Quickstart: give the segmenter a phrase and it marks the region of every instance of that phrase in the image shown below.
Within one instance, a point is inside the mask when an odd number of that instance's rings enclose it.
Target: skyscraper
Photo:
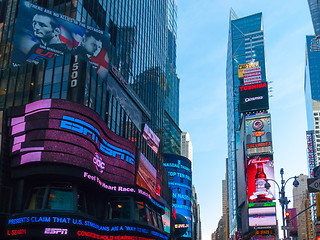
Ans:
[[[299,213],[305,209],[310,206],[310,195],[308,191],[307,182],[307,180],[308,176],[306,175],[300,174],[297,179],[299,183],[298,187],[293,188],[293,205],[296,210],[297,213]],[[306,239],[310,240],[314,239],[314,235],[312,222],[311,217],[311,211],[309,208],[308,210],[301,214],[302,215],[297,216],[297,226],[298,240],[302,240]]]
[[[311,15],[312,21],[313,24],[316,37],[319,38],[320,36],[320,4],[318,0],[308,0],[309,7]]]
[[[182,132],[181,139],[181,155],[187,158],[191,161],[191,164],[193,161],[193,148],[190,136],[191,135],[187,132]]]
[[[237,150],[239,149],[240,139],[240,126],[239,97],[239,93],[238,89],[241,84],[238,74],[238,65],[253,62],[259,62],[259,66],[261,67],[261,77],[262,81],[266,81],[265,63],[264,44],[264,35],[262,19],[262,12],[241,18],[238,17],[232,8],[230,12],[227,60],[226,76],[227,92],[227,117],[228,151],[228,175],[229,207],[229,230],[230,236],[235,234],[241,226],[241,220],[238,213],[238,197],[237,174]]]
[[[31,239],[59,234],[65,239],[87,237],[104,239],[118,237],[142,236],[147,238],[168,239],[171,227],[163,226],[166,210],[171,208],[171,196],[168,187],[167,172],[162,165],[163,160],[165,107],[167,76],[175,68],[175,55],[168,46],[169,23],[168,8],[173,6],[176,1],[99,1],[95,0],[35,1],[2,1],[0,6],[2,30],[0,48],[0,105],[3,124],[1,158],[1,195],[11,199],[3,205],[1,229],[10,239],[20,235]],[[178,123],[176,100],[171,103],[174,110],[171,116]],[[178,92],[177,82],[170,96],[173,100]],[[175,26],[175,13],[170,18],[170,25]],[[174,67],[167,69],[168,61]],[[176,44],[173,37],[170,44]]]
[[[320,162],[320,126],[319,122],[320,114],[320,70],[319,66],[320,56],[320,51],[312,51],[312,41],[316,36],[306,36],[306,44],[305,79],[304,78],[306,108],[307,116],[307,120],[308,130],[314,130],[315,134],[316,148],[318,156],[316,160],[318,166]]]
[[[239,18],[231,8],[230,15],[226,74],[227,96],[227,117],[228,151],[228,164],[227,168],[229,208],[229,237],[236,237],[241,234],[244,238],[248,237],[256,228],[263,229],[265,228],[274,229],[272,234],[275,238],[275,230],[277,227],[275,203],[275,184],[270,182],[272,186],[268,190],[265,186],[267,179],[274,179],[274,166],[272,145],[271,128],[271,116],[269,113],[269,107],[268,86],[266,74],[264,36],[262,12],[241,18]],[[270,216],[265,216],[264,211],[269,211]]]

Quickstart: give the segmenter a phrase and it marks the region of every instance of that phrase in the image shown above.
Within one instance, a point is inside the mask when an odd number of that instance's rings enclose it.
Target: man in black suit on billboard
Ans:
[[[91,61],[90,57],[96,57],[99,53],[101,50],[102,46],[102,42],[96,35],[91,32],[86,32],[83,36],[78,46],[74,50],[73,48],[73,53],[74,55],[78,55],[82,58],[87,61]]]
[[[50,58],[56,55],[61,55],[69,51],[70,51],[69,47],[64,43],[60,40],[59,36],[61,32],[60,26],[56,19],[53,17],[44,13],[38,13],[34,15],[32,22],[33,32],[35,37],[40,41],[34,45],[27,54],[26,59],[27,61],[36,62],[42,59],[46,58]]]

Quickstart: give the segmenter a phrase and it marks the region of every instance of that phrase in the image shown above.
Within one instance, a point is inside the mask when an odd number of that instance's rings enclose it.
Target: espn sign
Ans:
[[[56,228],[45,228],[44,233],[44,234],[55,235],[67,235],[68,231],[68,229]]]

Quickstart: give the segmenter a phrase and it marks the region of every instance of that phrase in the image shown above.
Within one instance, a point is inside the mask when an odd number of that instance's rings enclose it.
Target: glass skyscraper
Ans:
[[[3,124],[1,158],[1,197],[2,216],[0,226],[6,228],[9,238],[13,238],[17,228],[22,229],[18,235],[32,239],[43,238],[43,234],[63,234],[66,240],[81,237],[99,238],[140,236],[150,238],[167,240],[170,232],[170,226],[163,228],[163,215],[166,209],[171,209],[171,193],[169,189],[167,172],[162,165],[164,149],[169,148],[165,135],[171,133],[180,145],[178,104],[179,82],[175,71],[176,51],[176,3],[172,0],[151,1],[101,0],[34,0],[29,2],[13,0],[0,2],[0,24],[2,28],[0,46],[0,111]],[[72,144],[76,147],[65,147],[73,153],[64,153],[58,158],[41,152],[49,152],[46,142],[49,135],[41,135],[42,140],[32,139],[38,143],[42,141],[45,146],[37,146],[35,150],[27,137],[23,137],[22,132],[12,130],[17,122],[13,121],[11,126],[7,121],[27,115],[37,114],[38,110],[47,112],[43,118],[48,124],[41,125],[46,133],[50,131],[51,118],[46,116],[57,109],[71,110],[69,114],[57,117],[61,123],[58,128],[66,132],[51,137],[52,146],[62,144]],[[54,49],[57,45],[48,46],[34,45],[37,49],[34,54],[24,57],[29,61],[21,64],[13,64],[12,58],[21,59],[11,50],[20,47],[20,55],[28,48],[30,43],[37,42],[35,28],[39,23],[39,13],[29,18],[19,19],[21,4],[35,12],[40,11],[47,18],[54,16],[58,22],[65,25],[59,27],[59,39],[73,49],[63,52]],[[86,34],[92,32],[109,42],[95,41],[95,51],[91,54],[76,54],[75,49],[92,37]],[[13,167],[10,164],[17,150],[21,155]],[[87,159],[91,160],[82,165],[80,160],[67,161],[72,158]],[[19,32],[15,31],[19,20],[25,29]],[[62,138],[67,138],[68,134],[75,134],[72,139],[79,139],[74,142]],[[144,182],[143,174],[149,174],[152,181]],[[109,164],[118,169],[106,174]],[[24,151],[37,151],[29,156],[27,161]],[[62,211],[62,215],[54,219],[55,210]],[[50,20],[50,24],[53,29],[57,21]],[[38,56],[37,61],[30,61],[34,55]],[[45,230],[43,225],[45,221],[50,225]],[[136,226],[123,224],[129,222],[135,222]],[[112,158],[111,163],[105,161],[105,157]],[[93,144],[95,148],[91,149],[85,144]],[[39,109],[34,112],[28,112],[30,108]],[[31,144],[30,148],[24,148],[23,144]],[[68,26],[74,26],[71,35]],[[35,221],[35,215],[41,217],[39,221]],[[102,69],[107,72],[106,76],[101,74]],[[77,107],[81,110],[81,114],[77,115]],[[27,126],[29,117],[24,117]],[[54,228],[59,228],[60,232],[56,233]],[[68,206],[61,204],[62,199]],[[113,234],[107,231],[114,229]],[[166,119],[171,121],[168,125]],[[85,29],[85,34],[80,32]],[[42,236],[36,234],[42,232]]]
[[[238,194],[237,171],[237,151],[240,146],[240,133],[241,115],[239,111],[239,86],[244,84],[238,75],[238,65],[243,64],[257,62],[261,69],[261,81],[265,83],[266,79],[265,55],[263,21],[262,13],[259,13],[244,17],[239,18],[232,8],[230,14],[227,58],[226,71],[227,111],[227,123],[228,159],[228,174],[229,210],[229,230],[230,236],[235,235],[237,231],[241,229],[241,215],[238,206]]]

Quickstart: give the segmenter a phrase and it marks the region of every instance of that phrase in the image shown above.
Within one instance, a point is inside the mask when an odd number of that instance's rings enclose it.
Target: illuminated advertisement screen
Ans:
[[[244,85],[254,84],[257,83],[261,83],[262,79],[261,78],[261,67],[255,67],[251,68],[243,69],[243,75]]]
[[[246,112],[260,110],[267,109],[269,108],[268,93],[268,87],[266,82],[262,83],[255,84],[240,86],[239,89],[239,108],[240,112]]]
[[[277,224],[276,213],[276,208],[275,206],[271,206],[269,207],[253,207],[248,209],[249,215],[249,226],[252,227],[274,226],[278,225]]]
[[[158,199],[160,195],[160,192],[156,189],[160,188],[160,184],[157,184],[157,171],[148,160],[140,151],[139,154],[139,165],[137,175],[137,185],[147,190],[151,193],[153,197]]]
[[[240,64],[238,66],[238,77],[239,79],[244,77],[243,72],[244,69],[247,69],[257,67],[259,66],[259,62],[252,62],[254,63],[250,63]]]
[[[151,130],[147,124],[144,125],[143,137],[147,142],[148,146],[156,153],[157,153],[159,148],[160,140],[156,134]]]
[[[252,154],[271,153],[272,151],[271,121],[270,114],[264,114],[262,115],[246,116],[245,118],[246,144],[246,150],[247,154]]]
[[[132,142],[126,139],[119,137],[108,128],[102,118],[92,110],[82,105],[63,100],[55,99],[46,99],[37,101],[23,106],[12,108],[10,118],[12,146],[12,167],[37,162],[51,162],[68,164],[81,167],[90,170],[98,175],[102,180],[124,184],[135,184],[135,155],[136,147]]]
[[[274,180],[274,163],[273,158],[271,154],[267,154],[265,155],[259,155],[251,156],[247,157],[247,181],[248,201],[251,202],[270,201],[275,199],[275,185],[274,181],[267,181],[270,185],[269,189],[265,187],[266,181],[268,179]]]
[[[76,20],[44,8],[26,1],[20,1],[17,19],[15,27],[12,56],[12,66],[18,66],[27,62],[36,63],[44,59],[49,59],[55,56],[59,56],[68,53],[78,55],[83,59],[91,63],[98,72],[101,77],[105,78],[108,71],[109,64],[108,51],[110,41],[108,36],[104,35],[103,31],[91,27]]]
[[[191,163],[189,159],[179,155],[171,154],[164,154],[164,161],[163,166],[167,169],[168,173],[169,181],[169,186],[172,190],[172,196],[173,202],[172,207],[176,210],[175,231],[176,237],[188,238],[192,238],[192,203],[191,188],[192,184]]]
[[[162,214],[162,219],[164,227],[164,231],[168,233],[170,233],[170,208],[169,210],[166,206],[165,210],[165,214],[163,216]]]
[[[37,214],[27,214],[16,216],[7,220],[6,238],[15,239],[18,237],[30,238],[35,237],[42,237],[45,239],[55,237],[60,239],[63,236],[69,239],[91,239],[114,240],[120,240],[124,239],[129,240],[168,240],[168,236],[158,231],[151,227],[139,224],[129,223],[109,223],[94,221],[90,219],[70,214],[44,214],[43,215]]]

